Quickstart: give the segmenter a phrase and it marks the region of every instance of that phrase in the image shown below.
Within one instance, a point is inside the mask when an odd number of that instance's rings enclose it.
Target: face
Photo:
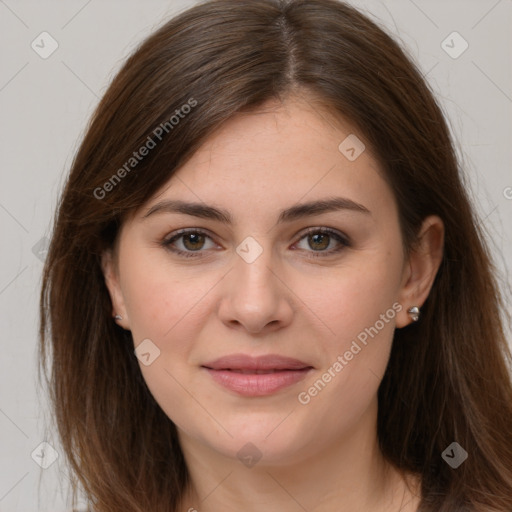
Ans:
[[[181,437],[227,457],[234,457],[247,442],[255,445],[268,464],[290,463],[333,445],[358,428],[365,418],[375,418],[378,387],[388,361],[394,329],[409,322],[407,315],[409,266],[405,262],[395,199],[368,149],[357,156],[344,141],[351,133],[364,140],[348,123],[332,123],[297,98],[281,104],[268,103],[265,110],[232,118],[221,127],[142,209],[122,226],[115,256],[105,261],[104,268],[115,311],[122,315],[121,325],[132,332],[135,347],[141,346],[140,369],[154,398],[178,429]],[[203,209],[176,209],[176,201],[199,204]],[[307,209],[300,206],[321,201],[333,201]]]

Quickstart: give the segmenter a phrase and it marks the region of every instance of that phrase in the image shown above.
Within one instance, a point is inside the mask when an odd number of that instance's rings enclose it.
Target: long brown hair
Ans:
[[[100,265],[101,252],[113,246],[122,220],[146,202],[199,147],[221,123],[240,112],[257,109],[265,100],[285,98],[291,91],[306,91],[330,112],[348,119],[357,127],[380,162],[397,200],[405,252],[412,248],[422,220],[430,214],[439,215],[445,224],[445,254],[420,321],[395,332],[389,364],[379,390],[378,439],[384,456],[401,471],[417,474],[422,482],[421,512],[488,511],[511,512],[512,508],[512,388],[509,367],[511,356],[504,334],[504,309],[484,236],[468,198],[445,119],[421,73],[389,35],[355,9],[335,0],[251,0],[213,0],[197,5],[175,17],[150,36],[127,61],[98,105],[76,157],[60,200],[45,268],[41,295],[40,358],[60,438],[73,477],[73,501],[79,484],[96,512],[175,511],[189,479],[174,425],[149,393],[134,353],[131,335],[111,321],[112,307]],[[455,470],[443,460],[442,453],[454,440],[468,452],[468,459]],[[151,139],[155,144],[142,159],[130,160]]]

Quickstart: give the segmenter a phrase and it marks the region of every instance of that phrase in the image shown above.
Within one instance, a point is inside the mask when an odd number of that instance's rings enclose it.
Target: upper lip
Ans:
[[[244,354],[232,354],[201,365],[209,369],[220,370],[299,370],[307,368],[312,368],[312,366],[302,361],[296,359],[275,354],[271,354],[262,356],[254,357]]]

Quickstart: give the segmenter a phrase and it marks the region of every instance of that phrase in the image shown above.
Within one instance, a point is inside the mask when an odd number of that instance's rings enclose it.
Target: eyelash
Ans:
[[[314,258],[331,256],[332,255],[340,252],[345,248],[350,247],[351,245],[347,238],[332,229],[326,228],[309,228],[300,238],[298,242],[310,235],[315,234],[323,234],[328,235],[336,240],[340,243],[340,246],[336,249],[328,251],[305,251],[313,253],[309,257]],[[212,237],[206,232],[198,228],[182,229],[171,237],[162,241],[161,244],[163,247],[179,256],[188,258],[193,257],[202,257],[201,252],[204,252],[202,250],[194,251],[185,251],[172,247],[172,243],[184,236],[188,234],[201,234],[211,239]]]

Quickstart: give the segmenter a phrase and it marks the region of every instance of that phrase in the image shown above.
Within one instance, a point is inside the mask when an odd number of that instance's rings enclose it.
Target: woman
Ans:
[[[487,248],[465,191],[445,120],[422,76],[393,40],[357,10],[335,0],[255,1],[212,0],[189,9],[152,34],[128,60],[101,100],[74,162],[60,203],[45,269],[41,300],[41,361],[51,364],[49,384],[59,434],[76,484],[82,486],[94,512],[187,510],[436,512],[512,510],[512,386],[507,364],[511,360],[501,317],[503,309]]]

